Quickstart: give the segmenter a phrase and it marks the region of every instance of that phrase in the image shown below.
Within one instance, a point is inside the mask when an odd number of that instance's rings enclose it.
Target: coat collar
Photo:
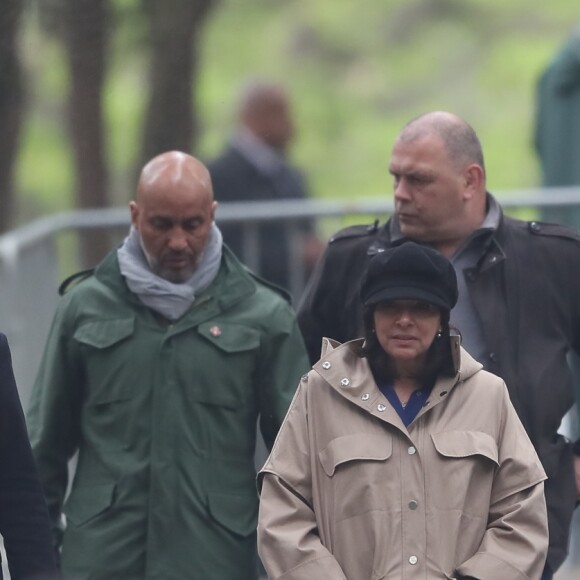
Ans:
[[[249,273],[228,248],[224,245],[221,265],[217,277],[207,289],[198,296],[190,309],[174,324],[175,332],[179,332],[205,321],[234,306],[240,301],[256,292],[257,284]],[[109,288],[118,296],[138,309],[144,309],[153,317],[153,313],[129,290],[123,277],[120,273],[116,249],[108,254],[95,270],[95,277],[104,285]]]
[[[321,376],[328,385],[344,398],[381,420],[391,423],[400,429],[406,430],[398,415],[376,385],[367,359],[359,356],[358,352],[362,345],[364,339],[358,339],[342,344],[325,338],[323,342],[322,357],[313,367],[314,372]],[[465,349],[460,348],[460,367],[455,377],[443,377],[437,380],[432,390],[428,401],[417,417],[419,417],[445,400],[447,396],[457,384],[466,380],[482,369],[482,365],[470,356]]]
[[[476,271],[482,272],[492,267],[497,265],[506,259],[505,253],[503,249],[502,238],[504,215],[501,206],[492,194],[487,192],[487,204],[488,210],[484,221],[480,229],[490,232],[480,259],[477,266]],[[382,226],[378,232],[378,236],[370,245],[367,252],[369,256],[382,252],[391,245],[395,245],[403,242],[406,240],[401,233],[397,217],[393,216],[389,221]],[[471,275],[475,276],[475,272]]]

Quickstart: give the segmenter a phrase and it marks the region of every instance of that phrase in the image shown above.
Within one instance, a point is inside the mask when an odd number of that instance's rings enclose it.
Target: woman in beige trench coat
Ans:
[[[543,493],[544,471],[511,403],[503,380],[487,372],[463,350],[449,328],[449,314],[457,300],[457,282],[452,264],[435,250],[408,242],[372,257],[360,288],[365,311],[365,338],[340,345],[326,339],[321,359],[302,380],[270,456],[259,476],[261,494],[258,536],[259,553],[271,580],[387,580],[420,579],[539,580],[548,547],[547,515]]]

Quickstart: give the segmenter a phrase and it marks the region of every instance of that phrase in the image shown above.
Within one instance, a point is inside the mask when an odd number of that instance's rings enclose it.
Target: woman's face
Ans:
[[[439,308],[426,302],[415,300],[395,300],[393,301],[380,303],[375,307],[374,314],[375,331],[379,343],[385,352],[392,357],[396,367],[400,369],[419,370],[425,362],[426,354],[440,328],[441,320],[441,314]]]

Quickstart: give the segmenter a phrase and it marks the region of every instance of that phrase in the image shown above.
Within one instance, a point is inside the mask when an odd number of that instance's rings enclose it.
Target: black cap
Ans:
[[[360,294],[362,302],[366,306],[382,302],[400,299],[416,299],[436,305],[446,310],[451,310],[456,303],[458,296],[457,281],[455,271],[450,261],[434,249],[411,242],[406,242],[378,254],[371,258],[362,280]]]

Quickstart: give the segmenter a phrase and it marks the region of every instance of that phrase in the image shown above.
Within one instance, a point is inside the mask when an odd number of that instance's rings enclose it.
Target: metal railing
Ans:
[[[57,291],[60,280],[77,271],[94,265],[82,263],[75,253],[81,234],[96,229],[115,232],[120,242],[130,224],[128,208],[113,208],[65,212],[45,217],[0,236],[0,327],[9,337],[13,354],[15,374],[20,387],[23,405],[27,404],[31,387],[58,298]],[[250,268],[257,270],[259,252],[258,229],[261,223],[278,221],[292,242],[298,234],[298,222],[306,218],[317,221],[323,239],[347,223],[355,223],[354,218],[360,218],[357,223],[367,223],[375,219],[385,220],[393,210],[393,200],[386,197],[348,201],[331,201],[325,200],[225,203],[218,205],[217,223],[239,223],[243,229],[243,259]],[[545,207],[580,207],[580,187],[576,188],[532,189],[501,193],[497,195],[507,213],[532,212]],[[306,281],[298,244],[290,243],[291,250],[289,264],[291,294],[298,300]]]

